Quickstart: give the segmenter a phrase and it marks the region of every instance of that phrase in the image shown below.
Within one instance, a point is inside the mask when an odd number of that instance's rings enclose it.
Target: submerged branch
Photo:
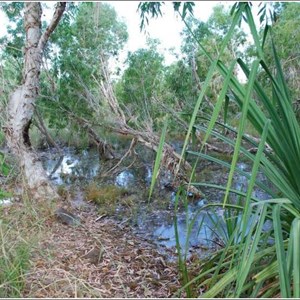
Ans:
[[[129,148],[126,152],[114,166],[104,173],[102,174],[101,175],[105,177],[106,176],[113,173],[121,164],[126,158],[132,155],[133,148],[134,148],[137,142],[138,141],[134,138],[133,138],[130,144]]]

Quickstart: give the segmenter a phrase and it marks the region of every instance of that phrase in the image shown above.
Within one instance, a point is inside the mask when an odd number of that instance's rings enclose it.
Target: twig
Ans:
[[[132,150],[136,144],[137,142],[138,141],[134,138],[133,138],[130,145],[128,150],[126,152],[121,158],[116,165],[101,175],[104,177],[108,176],[110,174],[114,171],[120,166],[124,159],[128,157],[128,156],[132,154]],[[127,168],[131,167],[135,161],[135,160],[127,167]]]

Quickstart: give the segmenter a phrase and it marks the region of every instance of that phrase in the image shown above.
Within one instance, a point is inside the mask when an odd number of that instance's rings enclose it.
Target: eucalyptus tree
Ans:
[[[95,114],[95,105],[92,103],[99,93],[99,84],[103,78],[101,68],[101,64],[108,64],[108,59],[116,59],[128,38],[127,28],[124,22],[120,21],[113,7],[106,3],[83,2],[73,6],[69,14],[68,18],[64,18],[56,32],[51,36],[51,48],[48,53],[51,55],[51,66],[49,66],[49,71],[51,75],[52,81],[46,80],[42,82],[43,89],[43,93],[51,97],[53,101],[49,102],[45,97],[39,99],[39,106],[49,121],[49,126],[56,128],[63,128],[69,125],[69,121],[66,113],[71,112],[77,116],[86,118],[92,122]],[[76,121],[71,123],[76,127]],[[97,103],[101,106],[104,103]]]
[[[126,62],[128,66],[125,70],[117,86],[117,96],[119,100],[126,108],[127,114],[137,117],[141,120],[147,120],[148,122],[153,118],[158,117],[155,105],[153,102],[152,98],[159,93],[160,88],[164,73],[164,57],[159,53],[157,48],[159,44],[159,40],[154,40],[148,39],[147,44],[148,44],[148,48],[139,49],[134,52],[129,52],[127,58]]]
[[[198,78],[195,82],[194,86],[198,86],[198,95],[209,71],[211,62],[210,61],[202,50],[197,41],[210,53],[212,57],[217,57],[220,52],[223,40],[230,27],[233,17],[230,13],[230,9],[221,4],[213,7],[213,12],[206,22],[197,19],[191,16],[186,19],[186,25],[181,34],[183,38],[182,47],[182,51],[184,55],[185,64],[189,67]],[[220,58],[224,63],[228,63],[233,60],[243,56],[243,52],[246,42],[246,34],[241,28],[237,28],[233,37],[227,45]],[[225,80],[216,72],[206,93],[205,101],[202,103],[201,110],[205,113],[211,113],[213,106],[216,102]],[[238,70],[236,67],[234,71],[236,75]],[[194,106],[196,101],[193,101],[192,106]]]
[[[43,52],[45,48],[50,36],[58,24],[65,10],[66,6],[66,2],[57,2],[52,19],[46,29],[42,32],[42,26],[41,22],[42,12],[42,6],[40,2],[26,2],[24,5],[24,29],[26,35],[24,49],[24,59],[22,79],[21,83],[10,96],[8,106],[8,111],[7,122],[4,129],[8,146],[19,161],[21,168],[24,173],[29,188],[35,198],[39,199],[56,198],[57,196],[56,191],[49,182],[46,174],[37,156],[32,150],[29,135],[29,130],[34,112],[34,108],[39,91],[40,81],[40,74],[43,56]]]
[[[29,189],[36,199],[57,198],[56,190],[50,183],[37,155],[32,150],[29,132],[35,109],[39,107],[48,109],[48,116],[54,125],[62,127],[66,125],[66,111],[71,111],[86,116],[94,114],[85,101],[87,92],[95,92],[101,73],[100,62],[107,64],[108,58],[117,54],[127,38],[127,32],[124,23],[118,22],[115,11],[106,4],[96,3],[68,4],[68,12],[62,17],[66,7],[66,3],[57,3],[53,17],[48,26],[42,23],[42,5],[39,1],[34,3],[10,3],[1,5],[11,20],[18,26],[8,28],[8,37],[1,40],[5,46],[5,50],[2,54],[6,64],[4,69],[7,73],[11,68],[10,60],[17,63],[19,72],[18,77],[11,85],[20,85],[9,97],[8,114],[5,126],[5,133],[8,146],[18,158],[28,184]],[[61,25],[58,32],[53,32],[62,18]],[[89,133],[94,133],[91,129]]]

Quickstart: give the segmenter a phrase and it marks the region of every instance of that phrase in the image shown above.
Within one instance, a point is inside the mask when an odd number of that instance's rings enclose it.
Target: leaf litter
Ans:
[[[77,297],[100,298],[164,298],[171,297],[181,287],[176,262],[169,261],[166,256],[158,252],[155,245],[141,237],[134,235],[130,227],[120,226],[115,220],[105,217],[100,219],[95,209],[82,211],[76,210],[76,214],[84,221],[78,226],[64,225],[52,216],[45,224],[45,233],[33,253],[31,260],[31,268],[25,276],[25,288],[22,296],[36,298],[73,298]]]

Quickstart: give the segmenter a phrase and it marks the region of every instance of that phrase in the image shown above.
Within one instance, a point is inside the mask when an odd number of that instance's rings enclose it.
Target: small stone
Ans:
[[[93,264],[95,265],[99,264],[102,259],[103,254],[103,250],[97,246],[96,246],[87,253],[86,254],[82,256],[82,258],[87,259]]]
[[[56,219],[62,223],[68,225],[80,225],[81,222],[79,217],[67,211],[66,209],[62,208],[58,208],[55,212]]]

